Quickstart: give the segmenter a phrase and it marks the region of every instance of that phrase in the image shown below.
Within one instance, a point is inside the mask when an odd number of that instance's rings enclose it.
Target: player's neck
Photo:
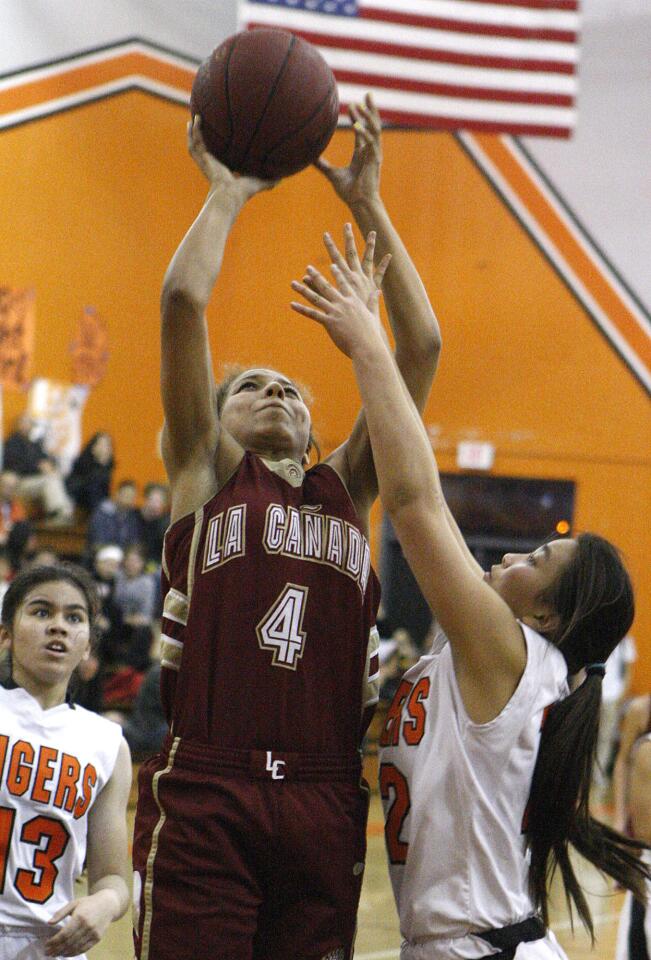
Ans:
[[[66,702],[68,684],[68,680],[55,684],[45,684],[22,669],[19,664],[14,664],[12,671],[12,678],[16,685],[23,689],[37,701],[44,711],[60,705]]]
[[[289,449],[282,445],[276,446],[267,446],[263,448],[258,448],[254,449],[250,446],[249,451],[266,460],[278,462],[287,459],[292,461],[303,469],[303,464],[299,455],[297,455],[295,450]]]

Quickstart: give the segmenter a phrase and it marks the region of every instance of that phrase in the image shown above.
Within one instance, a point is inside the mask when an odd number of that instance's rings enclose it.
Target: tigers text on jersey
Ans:
[[[247,451],[234,475],[208,503],[191,515],[179,519],[166,533],[163,582],[162,692],[167,715],[175,736],[237,749],[275,749],[307,754],[347,754],[357,749],[372,706],[377,701],[378,637],[374,626],[380,588],[370,563],[370,550],[348,492],[336,472],[325,463],[304,472],[293,460],[267,461]]]
[[[0,687],[0,883],[0,925],[37,926],[49,920],[54,913],[75,897],[74,882],[82,871],[85,860],[89,809],[113,772],[122,735],[120,726],[78,706],[73,708],[67,703],[46,710],[23,688],[7,689]]]
[[[403,935],[408,942],[427,941],[431,960],[487,956],[487,943],[472,936],[472,932],[511,925],[530,916],[534,911],[528,890],[528,865],[522,826],[537,754],[545,708],[567,694],[567,668],[561,653],[531,629],[522,625],[527,647],[527,664],[516,691],[497,718],[480,725],[468,719],[456,681],[450,644],[440,631],[431,652],[407,671],[389,709],[381,741],[380,785],[386,820],[385,830],[391,877]],[[436,941],[445,942],[444,952],[437,952]]]

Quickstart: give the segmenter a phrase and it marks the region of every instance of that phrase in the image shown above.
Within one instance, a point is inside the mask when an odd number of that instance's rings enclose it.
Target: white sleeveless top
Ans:
[[[380,774],[387,829],[390,875],[400,918],[401,932],[408,942],[428,941],[428,956],[437,957],[436,940],[440,939],[446,960],[487,956],[493,949],[471,933],[506,926],[530,917],[535,912],[528,890],[528,864],[522,827],[540,740],[544,708],[567,695],[567,666],[560,652],[529,627],[522,625],[527,647],[527,664],[516,691],[498,717],[481,725],[468,718],[456,681],[450,646],[443,632],[438,633],[431,651],[404,675],[406,697],[398,717],[394,701],[383,739]]]
[[[72,707],[67,703],[45,710],[24,688],[6,689],[0,687],[0,882],[5,878],[0,894],[0,924],[38,927],[75,896],[74,883],[82,871],[85,859],[89,810],[113,772],[122,736],[120,726],[78,706]]]

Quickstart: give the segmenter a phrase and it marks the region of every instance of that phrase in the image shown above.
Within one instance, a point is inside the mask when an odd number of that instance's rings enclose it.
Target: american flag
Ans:
[[[579,0],[239,0],[239,28],[279,27],[290,31],[316,45],[335,73],[342,105],[360,101],[370,89],[385,121],[403,126],[561,137],[569,136],[574,126],[578,55]]]

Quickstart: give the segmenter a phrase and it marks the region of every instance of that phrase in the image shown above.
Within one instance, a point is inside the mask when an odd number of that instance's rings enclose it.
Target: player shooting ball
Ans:
[[[348,956],[352,947],[364,865],[368,793],[360,785],[360,742],[376,701],[378,584],[370,565],[367,517],[378,490],[364,415],[359,416],[349,437],[322,462],[310,467],[312,419],[302,391],[293,378],[266,365],[242,370],[215,387],[205,314],[231,227],[246,202],[271,184],[249,176],[235,176],[204,149],[199,117],[189,127],[189,152],[210,183],[207,198],[168,267],[162,291],[162,395],[165,414],[164,457],[172,494],[172,520],[164,551],[163,697],[172,732],[160,756],[142,766],[133,859],[142,891],[137,944],[140,959],[176,960],[210,954],[219,942],[221,957],[277,960]],[[378,234],[359,259],[350,226],[346,227],[343,262],[362,302],[371,301],[391,256],[385,291],[399,362],[417,406],[424,404],[439,351],[438,327],[420,280],[386,212],[379,191],[381,156],[379,116],[370,100],[351,113],[356,126],[352,161],[342,169],[319,165],[365,231],[373,224]],[[379,270],[373,266],[374,246],[382,259]],[[333,241],[326,239],[328,254],[338,255]],[[256,250],[255,269],[264,277]]]

